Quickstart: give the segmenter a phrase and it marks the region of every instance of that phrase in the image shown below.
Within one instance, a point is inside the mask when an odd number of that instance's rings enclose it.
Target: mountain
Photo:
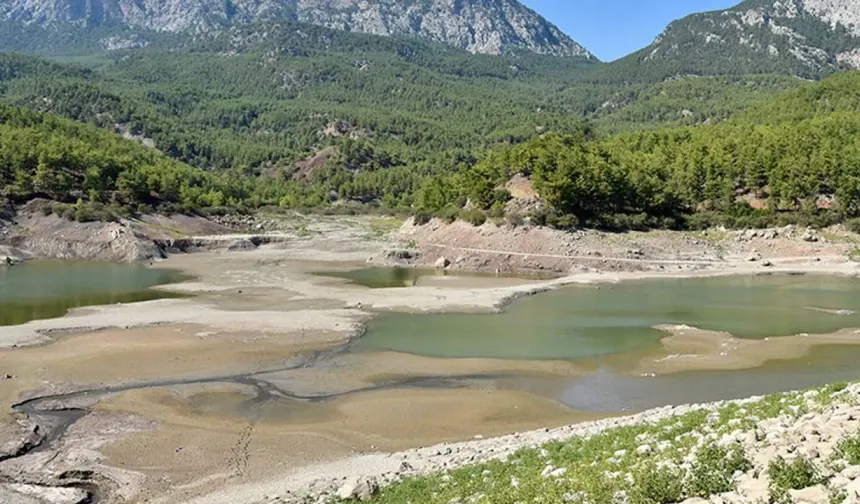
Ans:
[[[840,70],[860,67],[860,0],[748,0],[730,9],[694,14],[671,23],[649,46],[610,65],[600,73],[605,77],[624,80],[653,81],[683,75],[729,75],[781,73],[816,79]]]
[[[502,54],[526,50],[540,54],[594,58],[589,52],[542,17],[515,0],[175,0],[4,0],[0,5],[0,18],[6,30],[44,28],[53,30],[72,27],[95,29],[111,28],[199,34],[213,32],[231,26],[239,26],[255,22],[283,20],[299,21],[339,30],[390,36],[395,35],[420,37],[477,53]],[[108,38],[105,45],[111,46],[112,39]],[[137,45],[146,45],[138,40]]]

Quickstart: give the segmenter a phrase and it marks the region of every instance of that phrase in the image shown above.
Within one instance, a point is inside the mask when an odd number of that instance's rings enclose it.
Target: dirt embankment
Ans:
[[[562,231],[541,227],[485,224],[477,227],[460,220],[451,224],[436,219],[420,227],[410,219],[399,229],[398,237],[405,247],[398,255],[390,252],[382,259],[412,265],[495,272],[553,272],[565,274],[580,271],[618,272],[623,271],[686,271],[722,267],[730,263],[745,263],[767,269],[776,261],[811,260],[839,257],[844,259],[860,242],[860,238],[837,227],[819,231],[798,228],[793,226],[762,230],[731,231],[723,229],[689,232],[662,231],[611,233],[592,230]]]
[[[31,259],[99,260],[129,262],[152,260],[166,257],[169,253],[218,248],[248,249],[255,248],[268,239],[253,235],[222,240],[189,238],[197,236],[217,236],[236,231],[233,227],[201,217],[178,214],[169,216],[157,215],[145,215],[135,219],[121,219],[116,222],[77,222],[44,212],[48,201],[34,200],[16,210],[7,207],[0,216],[0,260],[14,262]]]

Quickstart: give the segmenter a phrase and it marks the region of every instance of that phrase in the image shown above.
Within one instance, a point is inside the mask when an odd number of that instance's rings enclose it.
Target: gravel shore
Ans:
[[[697,454],[710,445],[742,451],[749,462],[748,469],[731,474],[732,490],[718,494],[687,499],[688,503],[734,503],[769,502],[772,494],[785,490],[790,502],[819,503],[860,501],[860,462],[848,444],[860,434],[860,383],[833,387],[739,400],[661,408],[622,418],[613,418],[554,429],[543,429],[490,439],[440,445],[394,453],[375,453],[358,455],[335,463],[309,467],[287,474],[277,482],[237,487],[195,500],[192,504],[215,504],[231,502],[282,503],[326,502],[365,488],[372,490],[383,487],[379,501],[386,502],[385,488],[402,480],[435,474],[447,480],[451,471],[498,460],[511,462],[522,449],[537,449],[546,460],[538,480],[546,481],[552,472],[561,477],[569,470],[562,465],[556,466],[541,447],[553,442],[589,439],[599,435],[625,435],[624,429],[632,426],[671,427],[693,417],[703,420],[701,424],[672,441],[661,441],[647,430],[636,437],[634,451],[616,450],[606,463],[634,472],[645,463],[668,468],[682,477],[694,470]],[[774,464],[781,460],[790,465],[801,459],[814,470],[813,484],[802,488],[775,489]],[[442,502],[427,494],[425,502]],[[473,502],[493,502],[479,498]],[[589,502],[572,498],[569,502]]]

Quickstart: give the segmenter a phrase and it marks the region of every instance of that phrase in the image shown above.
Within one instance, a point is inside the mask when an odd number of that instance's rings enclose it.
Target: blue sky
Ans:
[[[724,9],[740,3],[740,0],[521,0],[521,2],[542,15],[592,52],[603,61],[611,61],[646,46],[673,20],[695,12]]]

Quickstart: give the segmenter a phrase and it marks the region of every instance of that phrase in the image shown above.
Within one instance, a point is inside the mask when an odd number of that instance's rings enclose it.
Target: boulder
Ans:
[[[400,249],[396,249],[392,250],[385,250],[384,255],[385,259],[390,260],[412,260],[417,258],[418,254],[410,250]]]
[[[650,445],[646,444],[644,444],[637,447],[636,452],[639,455],[647,456],[652,454],[653,453],[653,449]]]
[[[240,239],[230,243],[227,247],[229,251],[242,251],[253,250],[257,248],[257,245],[252,241],[248,239]]]
[[[860,466],[852,465],[845,468],[841,473],[842,476],[852,481],[860,478]]]
[[[435,263],[435,268],[440,269],[444,269],[448,267],[451,263],[448,259],[444,257],[440,257]]]
[[[852,481],[845,486],[845,490],[847,494],[849,499],[856,499],[860,498],[860,479],[855,479],[857,480]]]
[[[800,504],[822,504],[830,502],[829,499],[829,491],[822,485],[815,486],[800,490],[791,490],[790,493],[793,502]]]
[[[370,478],[354,478],[345,482],[337,491],[337,497],[342,500],[349,500],[368,501],[375,495],[378,490],[378,485],[374,479]]]
[[[40,504],[44,503],[57,504],[82,504],[86,502],[90,502],[91,496],[85,491],[81,489],[10,483],[11,484],[0,484],[0,502],[4,502],[26,504]]]
[[[748,257],[747,261],[751,262],[755,262],[759,261],[763,258],[762,257],[761,253],[757,250],[753,250]]]
[[[820,241],[819,240],[819,238],[817,234],[814,230],[810,229],[806,229],[806,230],[802,238],[803,241],[812,243]]]

